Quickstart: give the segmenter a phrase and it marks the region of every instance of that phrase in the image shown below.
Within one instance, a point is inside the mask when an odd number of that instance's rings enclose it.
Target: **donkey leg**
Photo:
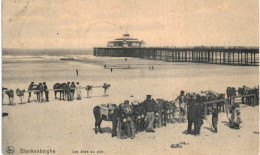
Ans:
[[[97,135],[97,132],[98,120],[95,120],[95,132]]]
[[[98,128],[100,133],[103,133],[103,131],[100,126],[101,126],[102,120],[101,118],[98,123]]]

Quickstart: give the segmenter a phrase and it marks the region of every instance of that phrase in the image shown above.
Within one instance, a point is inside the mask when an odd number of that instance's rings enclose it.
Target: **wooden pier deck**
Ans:
[[[259,47],[208,47],[203,46],[199,47],[175,47],[171,48],[167,47],[161,48],[153,47],[149,47],[133,48],[135,47],[128,48],[124,48],[102,47],[94,47],[94,56],[100,56],[123,57],[132,57],[146,59],[159,60],[173,62],[185,62],[204,63],[213,64],[234,65],[257,66],[259,66]]]

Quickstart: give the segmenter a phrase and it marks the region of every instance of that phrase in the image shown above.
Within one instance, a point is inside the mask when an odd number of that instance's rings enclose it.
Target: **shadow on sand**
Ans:
[[[100,129],[104,132],[102,133],[107,133],[111,134],[112,133],[112,129],[109,127],[104,127],[106,128],[102,128]],[[95,128],[93,128],[93,131],[95,131]],[[98,133],[99,133],[99,132],[98,131]]]

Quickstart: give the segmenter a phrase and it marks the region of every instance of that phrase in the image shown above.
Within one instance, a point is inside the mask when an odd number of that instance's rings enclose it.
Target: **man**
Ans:
[[[72,101],[74,99],[74,95],[76,87],[74,82],[72,82],[70,86],[71,98]]]
[[[44,83],[43,81],[43,90],[45,94],[46,102],[49,102],[49,98],[48,94],[49,94],[48,88],[45,81]]]
[[[124,107],[126,115],[126,123],[127,133],[127,137],[131,137],[131,139],[134,139],[135,137],[135,129],[134,118],[135,120],[134,116],[133,111],[134,113],[133,106],[131,105],[129,105],[129,101],[127,100],[125,100],[124,103]]]
[[[218,109],[216,104],[213,104],[212,119],[212,123],[214,130],[213,132],[217,133],[218,116],[219,110],[220,109]]]
[[[29,96],[28,99],[28,103],[30,103],[31,94],[33,90],[34,85],[35,87],[34,82],[31,82],[31,83],[28,88],[28,92]]]
[[[185,94],[184,96],[184,91],[181,91],[180,94],[181,95],[177,97],[175,101],[178,102],[179,102],[180,112],[179,121],[181,122],[185,122],[186,120],[184,119],[188,116],[186,116],[187,114],[187,100]]]
[[[156,132],[153,129],[153,125],[155,117],[154,118],[155,105],[155,101],[151,99],[151,95],[147,95],[147,99],[144,102],[144,107],[146,111],[146,119],[145,119],[148,123],[148,125],[146,131],[147,132]]]
[[[202,118],[204,117],[203,114],[203,106],[199,103],[193,101],[195,100],[191,100],[188,102],[193,102],[189,104],[190,106],[188,113],[188,134],[192,134],[191,133],[192,124],[194,124],[194,135],[199,135],[200,133],[200,128],[203,123]]]
[[[204,116],[204,112],[203,103],[199,103],[197,108],[198,108],[196,112],[196,118],[197,118],[194,123],[195,124],[194,127],[195,132],[194,133],[195,136],[200,135],[201,125],[202,127]]]
[[[38,102],[42,102],[43,92],[43,87],[42,83],[39,83],[36,88],[37,93],[36,91],[37,96],[37,100]]]
[[[67,96],[67,100],[70,101],[71,101],[71,97],[70,88],[70,82],[67,82],[66,91],[65,89]]]

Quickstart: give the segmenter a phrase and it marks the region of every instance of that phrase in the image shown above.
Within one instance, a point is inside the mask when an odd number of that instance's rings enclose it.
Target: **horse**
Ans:
[[[233,98],[237,95],[236,92],[237,92],[236,88],[232,87],[227,87],[227,88],[226,92],[229,103],[230,105],[232,101],[230,101],[235,99]]]
[[[22,100],[22,99],[24,96],[25,89],[22,90],[18,89],[16,91],[17,96],[19,96],[21,104],[23,103]]]
[[[258,101],[259,89],[256,87],[252,88],[246,87],[248,86],[243,86],[243,87],[238,89],[238,93],[241,95],[251,95],[253,96],[249,96],[245,97],[246,98],[246,102],[250,105],[253,105],[254,106],[256,101],[257,103]],[[242,99],[242,104],[244,104],[244,97],[243,96]]]
[[[217,105],[217,109],[221,110],[221,107],[224,113],[225,107],[224,108],[225,104],[225,101],[220,101],[222,102],[218,102]],[[223,93],[217,93],[217,100],[224,99],[225,99],[225,94]]]
[[[54,83],[53,90],[54,88],[55,99],[57,99],[56,95],[59,91],[60,95],[60,101],[61,99],[65,100],[66,94],[65,89],[66,91],[67,85],[68,84],[64,83],[59,84],[61,83],[56,83],[55,85]],[[62,95],[62,99],[61,97]]]
[[[93,109],[93,113],[95,118],[95,133],[97,134],[99,129],[100,134],[101,133],[103,133],[103,132],[100,126],[101,126],[102,120],[107,121],[116,121],[117,118],[122,116],[122,111],[123,111],[120,105],[118,108],[116,104],[102,104],[104,105],[99,105],[94,107]],[[98,131],[97,129],[98,127]]]
[[[15,105],[14,101],[13,103],[14,93],[12,89],[5,91],[9,98],[9,101],[10,105],[14,106]]]

